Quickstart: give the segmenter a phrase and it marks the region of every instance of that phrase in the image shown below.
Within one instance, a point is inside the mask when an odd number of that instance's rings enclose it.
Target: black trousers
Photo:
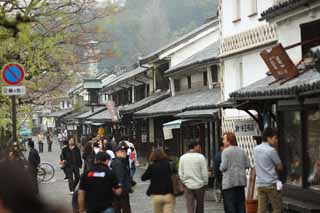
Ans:
[[[130,201],[129,194],[126,192],[122,192],[124,193],[120,196],[116,196],[115,201],[113,205],[114,211],[116,213],[131,213]]]
[[[74,166],[68,166],[64,168],[66,169],[65,170],[68,178],[69,185],[69,189],[70,191],[74,191],[76,187],[79,182],[80,178],[80,171],[78,167]]]
[[[39,152],[42,153],[43,151],[43,143],[39,143]]]
[[[246,212],[245,207],[245,194],[244,187],[234,187],[229,189],[223,190],[223,197],[225,213],[244,213]]]
[[[48,152],[51,152],[52,150],[52,143],[48,143]]]

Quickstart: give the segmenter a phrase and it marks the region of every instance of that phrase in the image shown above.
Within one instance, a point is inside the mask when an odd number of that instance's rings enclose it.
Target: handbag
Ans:
[[[172,165],[170,166],[171,172],[171,178],[173,193],[174,196],[180,196],[184,194],[185,187],[184,186],[184,185],[181,180],[178,174],[175,170]]]

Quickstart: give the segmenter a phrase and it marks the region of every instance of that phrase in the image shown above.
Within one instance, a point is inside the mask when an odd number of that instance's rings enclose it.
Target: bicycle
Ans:
[[[37,176],[39,181],[42,182],[47,182],[51,180],[51,178],[52,180],[55,174],[55,171],[54,166],[47,162],[42,162],[38,167],[38,172]]]

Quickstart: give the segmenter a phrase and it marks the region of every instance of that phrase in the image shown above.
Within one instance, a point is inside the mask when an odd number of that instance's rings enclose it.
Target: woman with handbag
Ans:
[[[171,165],[169,157],[167,156],[162,148],[157,148],[151,153],[150,158],[151,163],[145,173],[141,177],[142,181],[150,180],[150,184],[146,194],[152,198],[153,210],[154,213],[173,213],[175,208],[175,197],[173,193],[173,188],[171,178],[172,175],[175,171],[174,166]]]

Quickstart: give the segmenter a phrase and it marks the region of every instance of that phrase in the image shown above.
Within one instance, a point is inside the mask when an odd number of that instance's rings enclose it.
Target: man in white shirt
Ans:
[[[204,213],[204,188],[208,183],[208,170],[206,158],[201,153],[201,146],[199,142],[192,142],[189,146],[189,151],[180,158],[179,167],[179,175],[181,180],[186,187],[185,191],[185,195],[188,213]]]

